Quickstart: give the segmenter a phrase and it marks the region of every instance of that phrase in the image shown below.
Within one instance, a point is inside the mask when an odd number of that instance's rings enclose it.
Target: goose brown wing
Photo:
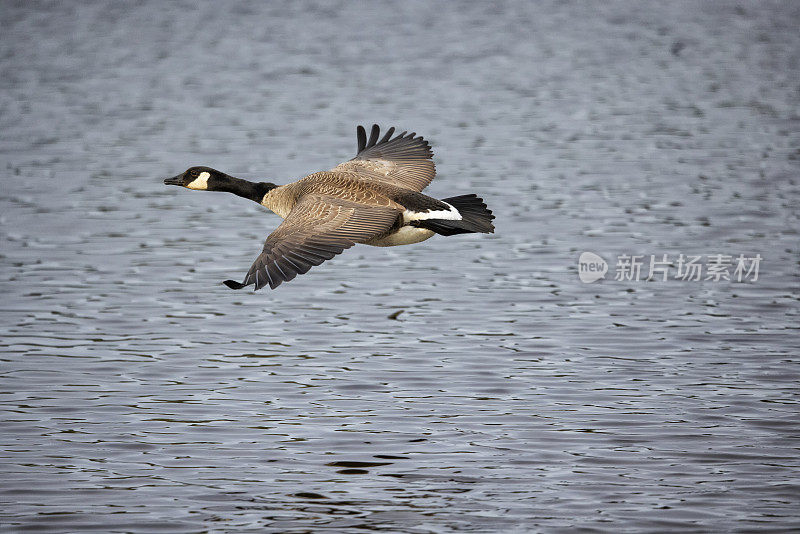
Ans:
[[[379,125],[373,125],[368,139],[364,126],[357,126],[358,152],[356,157],[335,167],[332,172],[355,172],[366,178],[418,191],[422,191],[435,178],[435,168],[429,143],[420,136],[415,137],[415,132],[407,135],[405,131],[393,138],[395,128],[389,128],[381,139]]]
[[[251,267],[242,284],[228,279],[225,284],[235,290],[253,284],[257,290],[268,284],[272,290],[283,282],[288,281],[331,258],[357,243],[361,243],[386,232],[394,225],[399,215],[397,210],[387,207],[366,206],[323,195],[311,195],[301,198],[280,226],[267,237],[262,251]]]

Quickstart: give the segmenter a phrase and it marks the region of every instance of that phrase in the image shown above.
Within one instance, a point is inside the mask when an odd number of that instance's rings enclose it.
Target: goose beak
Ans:
[[[178,185],[178,186],[182,185],[182,175],[177,175],[177,176],[165,179],[164,182],[165,185]]]

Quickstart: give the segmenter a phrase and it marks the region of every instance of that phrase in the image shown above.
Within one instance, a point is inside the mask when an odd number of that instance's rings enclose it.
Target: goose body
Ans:
[[[367,140],[365,128],[357,127],[358,149],[356,157],[328,171],[316,172],[294,182],[281,186],[268,182],[252,182],[233,177],[209,167],[192,167],[180,175],[164,180],[166,185],[177,185],[192,189],[230,192],[259,203],[283,218],[283,223],[267,237],[264,247],[241,283],[226,279],[225,285],[236,290],[253,284],[256,290],[268,285],[274,288],[358,243],[376,246],[393,246],[417,243],[438,234],[451,235],[462,233],[492,233],[494,215],[474,193],[440,200],[421,193],[436,175],[429,144],[422,138],[404,132],[393,138],[394,128],[390,128],[381,139],[379,126],[374,125]]]

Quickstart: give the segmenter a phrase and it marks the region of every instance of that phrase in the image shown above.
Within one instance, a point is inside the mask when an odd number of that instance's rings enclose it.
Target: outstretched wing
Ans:
[[[268,284],[273,289],[285,281],[290,281],[299,274],[304,274],[313,266],[319,265],[357,243],[361,243],[386,232],[394,225],[399,216],[399,211],[388,207],[370,207],[322,195],[309,195],[303,197],[291,211],[280,226],[266,238],[263,250],[251,267],[242,283],[229,280],[223,282],[230,288],[237,290],[254,283],[257,290]]]
[[[415,132],[407,135],[405,131],[392,139],[395,128],[391,127],[379,141],[380,131],[379,125],[373,125],[368,140],[364,127],[357,126],[358,152],[356,157],[335,167],[332,172],[356,172],[367,178],[418,191],[422,191],[435,178],[435,168],[429,143],[420,136],[415,138]]]

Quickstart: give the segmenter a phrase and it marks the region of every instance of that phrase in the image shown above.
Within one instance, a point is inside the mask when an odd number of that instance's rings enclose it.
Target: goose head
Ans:
[[[180,186],[195,190],[221,190],[221,186],[227,182],[228,175],[209,167],[201,166],[196,166],[188,169],[181,174],[164,180],[164,184]]]

